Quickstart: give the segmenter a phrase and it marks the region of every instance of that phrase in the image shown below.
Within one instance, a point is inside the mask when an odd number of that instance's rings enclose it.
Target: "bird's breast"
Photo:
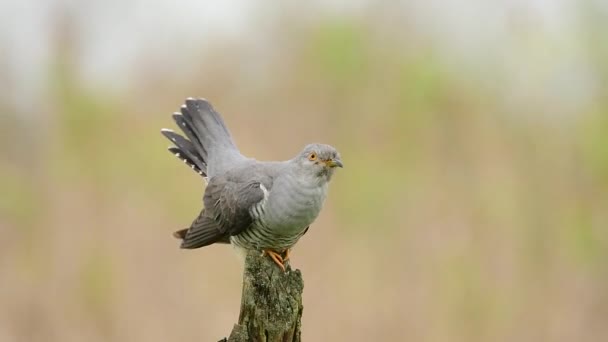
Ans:
[[[255,220],[250,228],[239,234],[231,237],[231,241],[236,245],[246,248],[262,249],[267,248],[282,250],[293,247],[305,232],[307,227],[315,220],[321,209],[327,193],[327,184],[308,184],[305,179],[287,178],[276,180],[264,199],[251,208],[251,214]]]
[[[285,186],[278,187],[276,186],[270,191],[268,200],[265,206],[263,218],[266,224],[273,227],[279,232],[286,235],[299,234],[315,220],[319,213],[323,205],[327,192],[327,185],[308,184],[301,181],[289,179],[285,181]]]

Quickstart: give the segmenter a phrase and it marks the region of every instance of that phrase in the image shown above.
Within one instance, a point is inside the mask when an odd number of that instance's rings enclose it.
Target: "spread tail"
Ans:
[[[162,129],[161,133],[176,145],[169,148],[170,152],[175,155],[203,177],[207,177],[208,173],[208,164],[210,159],[217,158],[218,153],[225,151],[238,151],[220,115],[214,109],[208,101],[204,99],[198,99],[188,98],[185,104],[181,106],[181,113],[174,113],[173,118],[186,137],[184,137],[168,129]]]

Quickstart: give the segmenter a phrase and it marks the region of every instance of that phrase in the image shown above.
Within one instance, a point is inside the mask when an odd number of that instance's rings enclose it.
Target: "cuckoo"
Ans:
[[[290,251],[318,215],[322,207],[328,191],[328,185],[336,168],[343,166],[339,153],[334,147],[317,143],[308,145],[292,159],[285,161],[259,161],[242,155],[233,140],[221,116],[207,100],[188,98],[181,107],[181,112],[174,113],[173,118],[185,136],[180,135],[169,129],[161,129],[161,133],[175,144],[168,150],[204,178],[206,185],[203,197],[204,208],[188,228],[176,231],[173,235],[182,240],[180,248],[193,249],[217,243],[228,243],[245,250],[256,249],[269,256],[284,271],[284,262],[288,260]]]

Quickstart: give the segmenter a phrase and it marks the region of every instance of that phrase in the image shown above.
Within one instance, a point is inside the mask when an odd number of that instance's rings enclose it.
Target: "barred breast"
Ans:
[[[254,220],[251,226],[241,233],[231,238],[232,243],[240,247],[250,249],[270,249],[281,251],[292,247],[305,232],[306,228],[315,220],[321,209],[327,193],[327,184],[320,185],[312,179],[300,178],[295,175],[288,174],[276,180],[271,192],[261,188],[267,194],[263,200],[251,208],[251,214]]]

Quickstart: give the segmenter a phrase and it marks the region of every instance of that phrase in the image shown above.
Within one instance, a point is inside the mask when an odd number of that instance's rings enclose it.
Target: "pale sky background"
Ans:
[[[378,28],[387,27],[390,34],[399,35],[398,29],[403,23],[423,35],[428,43],[466,70],[491,70],[497,77],[484,77],[484,82],[500,79],[505,89],[505,99],[514,105],[530,96],[533,89],[545,89],[546,93],[537,96],[565,99],[573,108],[564,108],[563,112],[575,112],[580,103],[592,101],[597,86],[593,71],[588,69],[587,54],[580,40],[584,15],[580,14],[581,2],[573,0],[533,0],[490,1],[484,0],[462,1],[454,0],[402,1],[396,13],[393,7],[370,1],[312,1],[300,6],[282,2],[280,6],[263,1],[158,1],[129,0],[92,1],[42,0],[0,1],[0,79],[6,86],[2,96],[7,103],[27,111],[28,98],[42,96],[50,58],[54,16],[62,11],[70,12],[75,24],[80,75],[94,87],[122,91],[131,86],[132,72],[141,61],[151,62],[169,73],[180,65],[206,62],[202,60],[193,61],[189,51],[200,51],[219,41],[250,42],[254,49],[266,49],[266,44],[273,44],[272,34],[281,28],[274,19],[286,11],[304,22],[310,22],[326,16],[366,16],[370,10],[386,20],[377,23]],[[604,15],[608,14],[608,2],[598,0],[590,3]]]

